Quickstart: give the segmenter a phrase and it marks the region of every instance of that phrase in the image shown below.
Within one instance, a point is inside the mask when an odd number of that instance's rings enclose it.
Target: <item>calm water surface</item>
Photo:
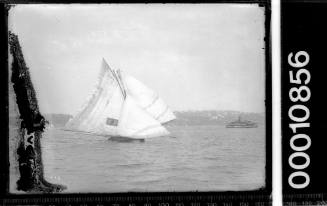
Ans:
[[[264,186],[265,178],[265,130],[262,125],[257,128],[229,129],[222,126],[173,126],[168,128],[175,138],[155,138],[140,142],[120,142],[108,141],[105,137],[82,134],[65,131],[58,129],[50,129],[46,131],[42,140],[43,157],[46,179],[52,182],[65,184],[68,188],[65,192],[114,192],[137,191],[204,191],[245,190],[256,189]]]

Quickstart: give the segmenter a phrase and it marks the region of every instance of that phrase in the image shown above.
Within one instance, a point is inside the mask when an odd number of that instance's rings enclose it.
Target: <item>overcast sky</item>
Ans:
[[[60,113],[75,114],[93,90],[100,68],[102,57],[104,57],[112,68],[118,68],[135,77],[157,92],[168,105],[174,110],[237,110],[247,112],[264,112],[265,87],[264,10],[255,4],[185,4],[181,4],[97,5],[19,5],[10,10],[9,21],[9,29],[18,34],[26,62],[30,70],[42,113]]]

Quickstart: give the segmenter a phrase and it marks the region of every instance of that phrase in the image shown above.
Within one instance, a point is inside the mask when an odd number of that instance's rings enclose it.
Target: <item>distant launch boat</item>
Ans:
[[[77,131],[112,137],[112,139],[132,140],[137,139],[142,140],[154,137],[167,136],[171,133],[162,125],[176,118],[172,111],[157,94],[135,78],[124,73],[119,70],[112,70],[103,58],[102,65],[95,91],[80,112],[79,112],[65,124],[65,130]]]
[[[231,122],[226,125],[226,128],[255,128],[259,126],[254,122],[248,121],[242,121],[240,115],[237,121],[235,121]]]

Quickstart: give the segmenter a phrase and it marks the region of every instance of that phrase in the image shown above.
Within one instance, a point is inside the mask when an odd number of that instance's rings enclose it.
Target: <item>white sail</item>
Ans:
[[[117,133],[117,126],[120,115],[121,110],[124,100],[124,96],[120,87],[113,72],[104,59],[102,63],[102,68],[100,74],[97,86],[95,91],[91,97],[80,112],[66,124],[66,129],[73,130],[103,134],[114,135]]]
[[[141,82],[130,76],[122,76],[120,72],[112,70],[103,59],[102,68],[99,77],[96,89],[91,97],[83,107],[81,111],[76,114],[66,125],[66,129],[86,132],[109,136],[139,139],[170,135],[166,128],[161,124],[176,118],[166,104],[151,90],[142,84]]]
[[[154,91],[150,89],[141,82],[133,77],[125,74],[121,74],[121,77],[126,88],[127,92],[140,106],[142,108],[149,113],[152,117],[158,121],[163,124],[177,118],[175,116],[168,106]]]
[[[151,115],[146,112],[136,103],[132,97],[127,94],[124,104],[119,122],[118,128],[119,132],[118,133],[120,136],[138,139],[143,139],[152,137],[165,136],[170,134],[161,124],[161,123],[154,119]]]

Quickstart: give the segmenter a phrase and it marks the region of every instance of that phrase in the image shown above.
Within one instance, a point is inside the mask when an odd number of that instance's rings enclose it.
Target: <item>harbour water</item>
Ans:
[[[166,191],[230,191],[258,189],[265,186],[265,128],[261,125],[257,128],[245,128],[229,129],[222,126],[172,126],[168,128],[173,137],[154,138],[141,142],[121,142],[109,141],[107,137],[76,133],[53,128],[47,130],[42,139],[42,147],[45,176],[50,182],[63,184],[67,186],[66,193],[87,192]]]

